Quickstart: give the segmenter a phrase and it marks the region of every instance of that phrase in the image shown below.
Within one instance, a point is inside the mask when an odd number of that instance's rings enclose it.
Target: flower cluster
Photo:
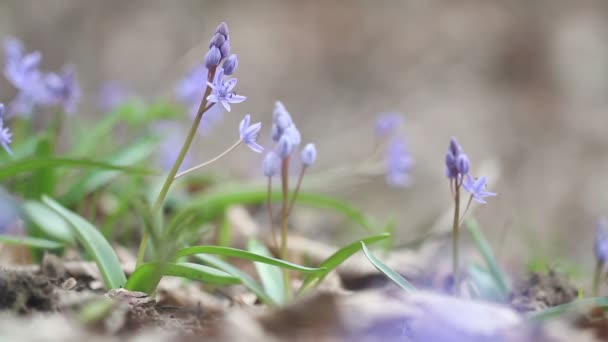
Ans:
[[[0,103],[0,145],[4,148],[6,152],[12,155],[12,152],[9,146],[12,140],[12,134],[8,128],[4,126],[5,108],[4,104]]]
[[[457,189],[461,185],[466,191],[470,193],[473,199],[479,203],[486,204],[485,197],[496,196],[496,193],[485,191],[486,183],[487,182],[486,177],[481,177],[477,179],[473,178],[469,173],[470,167],[470,162],[468,157],[464,152],[454,137],[452,137],[449,144],[448,151],[445,158],[446,171],[446,175],[450,180],[455,182]]]
[[[385,155],[386,171],[386,181],[390,186],[399,187],[404,187],[411,184],[411,180],[410,173],[414,165],[414,161],[407,145],[405,137],[398,135],[399,128],[403,123],[403,116],[398,113],[383,113],[377,118],[375,126],[375,134],[378,139],[389,139]]]
[[[11,104],[10,109],[10,114],[31,114],[35,106],[63,106],[66,113],[74,113],[80,97],[80,88],[76,79],[73,67],[65,66],[61,73],[45,73],[40,70],[41,55],[38,51],[26,54],[22,43],[18,40],[13,38],[6,41],[4,45],[5,61],[4,74],[11,84],[18,90],[18,94]]]

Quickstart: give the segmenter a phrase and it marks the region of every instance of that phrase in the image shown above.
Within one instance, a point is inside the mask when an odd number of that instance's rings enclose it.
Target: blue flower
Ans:
[[[317,153],[315,144],[309,143],[302,149],[300,157],[302,165],[305,167],[308,167],[312,165],[316,161]]]
[[[261,122],[250,125],[251,116],[247,114],[240,123],[239,128],[240,135],[240,139],[253,151],[258,153],[262,153],[264,149],[257,143],[257,139],[259,136],[259,132],[262,126]]]
[[[229,76],[230,75],[234,74],[234,73],[238,67],[238,58],[236,54],[233,54],[225,60],[222,66],[224,71],[224,74]]]
[[[399,126],[403,124],[403,116],[398,113],[384,113],[379,116],[376,121],[375,130],[375,135],[381,138],[389,136],[396,132]]]
[[[413,159],[410,154],[404,139],[397,136],[396,138],[392,139],[387,148],[386,161],[386,175],[387,183],[392,186],[401,187],[407,186],[412,182],[409,174],[414,164]]]
[[[204,86],[206,85],[208,74],[208,70],[203,64],[199,64],[187,73],[185,77],[179,82],[176,88],[176,97],[187,106],[189,115],[193,118],[196,116],[204,94]],[[202,119],[199,132],[204,134],[209,131],[213,124],[221,120],[223,116],[224,110],[222,106],[218,104],[216,104],[206,111]]]
[[[233,90],[237,83],[237,79],[235,78],[224,80],[224,73],[223,68],[219,67],[215,75],[213,83],[207,83],[212,89],[212,93],[207,97],[207,101],[214,103],[220,103],[229,113],[231,110],[230,103],[240,103],[246,100],[245,96],[238,95],[233,92]]]
[[[595,238],[594,250],[597,260],[603,263],[608,262],[608,223],[605,217],[600,217],[597,222],[597,228]]]
[[[12,155],[12,152],[9,146],[12,140],[12,134],[8,128],[4,126],[4,119],[5,109],[4,104],[0,103],[0,144],[6,151],[8,153]]]
[[[483,199],[486,197],[496,196],[496,193],[489,192],[485,191],[486,183],[486,178],[485,176],[475,179],[469,174],[467,174],[463,184],[464,189],[472,195],[474,200],[478,202],[483,204],[488,203]]]
[[[462,151],[462,149],[454,137],[452,137],[449,146],[448,151],[445,158],[446,170],[446,176],[450,179],[458,178],[459,180],[463,176],[468,173],[470,167],[470,163],[467,156]]]
[[[274,152],[273,151],[269,151],[264,158],[263,163],[263,171],[265,176],[267,177],[271,177],[277,174],[278,172],[280,160],[279,156]]]
[[[277,144],[277,153],[281,159],[284,159],[290,156],[293,150],[293,143],[290,137],[286,135],[283,135],[279,140]]]
[[[81,94],[80,88],[75,76],[75,69],[69,65],[63,69],[61,74],[50,73],[45,76],[45,83],[49,91],[51,98],[48,102],[52,103],[62,105],[66,113],[71,114],[75,113],[77,104],[80,98]]]

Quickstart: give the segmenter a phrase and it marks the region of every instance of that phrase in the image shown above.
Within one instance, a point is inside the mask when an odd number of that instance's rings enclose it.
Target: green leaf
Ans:
[[[80,168],[95,168],[112,170],[140,174],[151,174],[155,173],[145,169],[121,166],[112,164],[85,159],[79,159],[56,157],[43,157],[41,158],[28,158],[8,161],[0,169],[0,181],[4,180],[7,178],[15,176],[25,172],[29,172],[45,168],[57,168],[61,167]]]
[[[266,293],[273,299],[273,301],[279,304],[284,304],[286,301],[285,292],[285,288],[283,280],[283,275],[281,269],[271,265],[255,262],[254,264]],[[255,239],[251,239],[248,244],[248,248],[251,252],[268,257],[272,256],[266,247]]]
[[[275,305],[277,304],[265,291],[253,278],[246,273],[226,262],[214,256],[205,254],[197,254],[192,257],[198,260],[239,278],[244,286],[257,295],[260,301],[268,305]]]
[[[31,178],[28,178],[28,183],[26,187],[26,198],[38,198],[43,194],[52,194],[54,190],[56,181],[56,175],[55,170],[51,167],[45,167],[39,169],[32,173]],[[51,139],[47,136],[38,142],[35,152],[36,157],[41,158],[51,158],[54,153],[54,145]]]
[[[222,216],[225,209],[233,205],[240,204],[258,204],[267,202],[267,191],[265,187],[250,187],[249,189],[241,187],[237,188],[221,189],[207,193],[200,197],[188,200],[188,205],[183,210],[196,210],[205,212],[207,222]],[[345,202],[341,200],[325,195],[300,191],[298,194],[297,205],[303,205],[315,208],[328,209],[343,215],[351,221],[357,224],[367,231],[373,233],[377,233],[377,228],[371,219],[365,215],[362,211],[352,207]],[[271,195],[273,201],[282,201],[282,191],[274,191]],[[292,192],[289,196],[293,196]]]
[[[385,275],[396,284],[407,292],[411,292],[417,290],[414,286],[398,273],[390,268],[385,264],[375,257],[368,249],[364,242],[361,242],[361,246],[367,259],[372,263],[372,265]]]
[[[75,240],[71,229],[68,223],[64,220],[62,216],[47,206],[37,201],[26,201],[23,206],[24,211],[26,215],[33,223],[37,225],[41,232],[45,235],[68,244],[73,244]]]
[[[77,156],[90,155],[97,152],[99,149],[99,144],[104,138],[111,137],[117,124],[122,120],[121,114],[119,110],[114,110],[108,114],[103,116],[101,120],[92,125],[88,125],[85,133],[81,134],[77,144],[75,144],[69,154]]]
[[[190,279],[218,285],[240,284],[240,279],[227,273],[214,268],[192,263],[179,262],[181,263],[150,263],[144,264],[137,268],[126,283],[125,288],[131,291],[139,291],[147,293],[152,293],[155,289],[158,282],[153,280],[159,276],[172,276]]]
[[[9,235],[0,235],[0,243],[25,246],[34,248],[47,249],[59,249],[65,247],[64,243],[49,240],[40,238],[28,237],[24,237]]]
[[[568,303],[559,305],[552,307],[539,311],[532,312],[527,314],[527,319],[534,321],[541,321],[552,318],[557,318],[562,317],[563,314],[569,311],[576,310],[589,310],[594,307],[601,307],[604,311],[608,310],[608,297],[594,297],[590,298],[578,300]]]
[[[508,298],[498,286],[495,280],[490,272],[479,265],[474,264],[469,266],[469,275],[478,293],[479,298],[490,301],[499,302],[503,302]]]
[[[42,201],[44,203],[63,217],[72,227],[76,237],[86,250],[94,259],[100,271],[107,289],[119,288],[125,284],[126,278],[123,272],[118,258],[111,246],[99,231],[94,226],[78,215],[69,210],[47,196],[43,196]]]
[[[93,192],[109,182],[121,174],[121,171],[93,171],[78,179],[61,198],[62,202],[67,205],[71,205],[80,200],[87,194]],[[119,151],[105,160],[108,164],[115,165],[134,165],[141,162],[150,156],[153,152],[157,150],[158,138],[146,138],[119,150]]]
[[[488,269],[501,293],[501,297],[506,299],[510,291],[502,271],[499,266],[495,256],[488,242],[484,236],[475,220],[467,220],[466,226],[473,239],[476,246],[480,252],[488,268]]]
[[[300,291],[307,289],[322,281],[328,273],[332,271],[340,265],[346,260],[361,249],[361,243],[371,244],[390,238],[390,234],[386,233],[376,235],[357,240],[350,244],[338,250],[319,265],[320,268],[325,268],[325,270],[309,275],[304,279]]]
[[[196,254],[210,254],[226,256],[239,258],[256,262],[259,262],[305,273],[312,272],[317,272],[323,270],[322,268],[312,268],[299,265],[278,259],[269,257],[230,247],[212,246],[193,246],[184,248],[176,252],[174,256],[175,259]]]

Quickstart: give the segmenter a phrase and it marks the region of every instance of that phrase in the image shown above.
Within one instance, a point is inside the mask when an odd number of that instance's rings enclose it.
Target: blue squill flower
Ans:
[[[465,179],[462,185],[464,189],[472,195],[474,200],[478,202],[483,204],[488,203],[483,199],[486,197],[496,196],[496,193],[489,192],[485,191],[486,183],[486,178],[485,176],[475,179],[469,174],[467,174]]]
[[[69,65],[63,69],[61,74],[50,73],[45,76],[45,83],[49,91],[50,98],[49,102],[63,106],[66,113],[71,114],[75,113],[78,101],[79,101],[81,94],[80,88],[75,76],[75,69]]]
[[[608,262],[608,222],[605,217],[600,217],[597,222],[597,228],[595,238],[594,250],[596,258],[599,262],[604,263]]]
[[[375,133],[377,137],[382,138],[387,137],[395,133],[403,123],[403,116],[398,113],[383,113],[377,118],[375,126]]]
[[[414,161],[410,154],[404,139],[400,137],[395,137],[390,142],[387,149],[386,160],[386,180],[389,185],[397,187],[402,187],[407,186],[412,182],[409,174],[414,164]]]
[[[279,169],[280,159],[278,155],[273,151],[269,151],[266,155],[263,160],[263,171],[265,176],[267,177],[271,177],[277,174]]]
[[[283,135],[279,140],[277,144],[277,153],[281,159],[284,159],[290,156],[293,150],[293,144],[290,137],[286,135]]]
[[[314,164],[315,160],[316,162],[317,153],[315,144],[311,143],[309,143],[302,149],[300,157],[303,167],[308,167]]]
[[[12,140],[12,134],[8,128],[4,126],[5,108],[4,104],[0,103],[0,145],[4,148],[6,152],[12,155],[12,152],[9,146]]]
[[[238,58],[236,54],[233,54],[225,60],[222,66],[224,70],[224,74],[227,76],[233,75],[238,66]]]
[[[232,91],[237,83],[237,79],[235,78],[224,80],[224,72],[222,67],[218,67],[214,79],[213,83],[207,83],[212,89],[212,93],[207,97],[207,101],[214,103],[220,103],[229,113],[231,110],[230,104],[240,103],[246,100],[245,96],[238,95]]]
[[[448,151],[445,158],[446,170],[446,175],[449,179],[453,179],[458,178],[458,179],[468,173],[468,169],[470,165],[468,158],[462,151],[462,149],[454,137],[453,136],[450,140]]]
[[[240,123],[239,128],[240,135],[240,139],[253,151],[258,153],[262,153],[264,149],[257,142],[258,135],[262,125],[260,121],[252,125],[250,123],[251,118],[249,114],[247,114]]]
[[[218,65],[222,57],[219,48],[215,46],[211,46],[204,58],[204,63],[207,68],[210,69]]]

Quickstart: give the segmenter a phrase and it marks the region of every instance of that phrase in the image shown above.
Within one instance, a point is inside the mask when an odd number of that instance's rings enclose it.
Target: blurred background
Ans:
[[[198,159],[216,155],[236,138],[236,125],[246,112],[265,123],[263,141],[267,146],[273,102],[282,100],[302,132],[304,142],[316,142],[319,154],[316,172],[353,164],[369,155],[374,143],[373,126],[379,112],[401,111],[406,119],[403,130],[416,163],[411,175],[413,182],[408,188],[389,188],[382,175],[352,182],[332,182],[322,191],[345,199],[379,217],[396,216],[399,240],[406,241],[425,233],[451,204],[443,162],[450,136],[456,136],[471,159],[473,174],[477,175],[481,164],[490,161],[498,164],[490,190],[500,194],[475,214],[502,258],[524,261],[540,256],[559,262],[575,263],[590,271],[593,266],[592,248],[596,217],[608,214],[608,1],[515,0],[299,1],[102,0],[98,1],[60,0],[3,0],[0,4],[0,40],[15,36],[23,41],[28,51],[39,50],[43,55],[43,69],[58,70],[65,62],[74,64],[84,95],[77,115],[95,119],[104,113],[97,108],[97,96],[103,82],[118,81],[142,98],[150,101],[160,98],[175,100],[175,85],[191,67],[201,62],[214,29],[221,20],[229,23],[233,52],[239,56],[237,93],[248,96],[247,102],[236,106],[212,132],[194,142]],[[260,158],[244,148],[215,167],[241,178],[260,177]],[[16,92],[3,77],[0,81],[0,102],[10,102]]]

